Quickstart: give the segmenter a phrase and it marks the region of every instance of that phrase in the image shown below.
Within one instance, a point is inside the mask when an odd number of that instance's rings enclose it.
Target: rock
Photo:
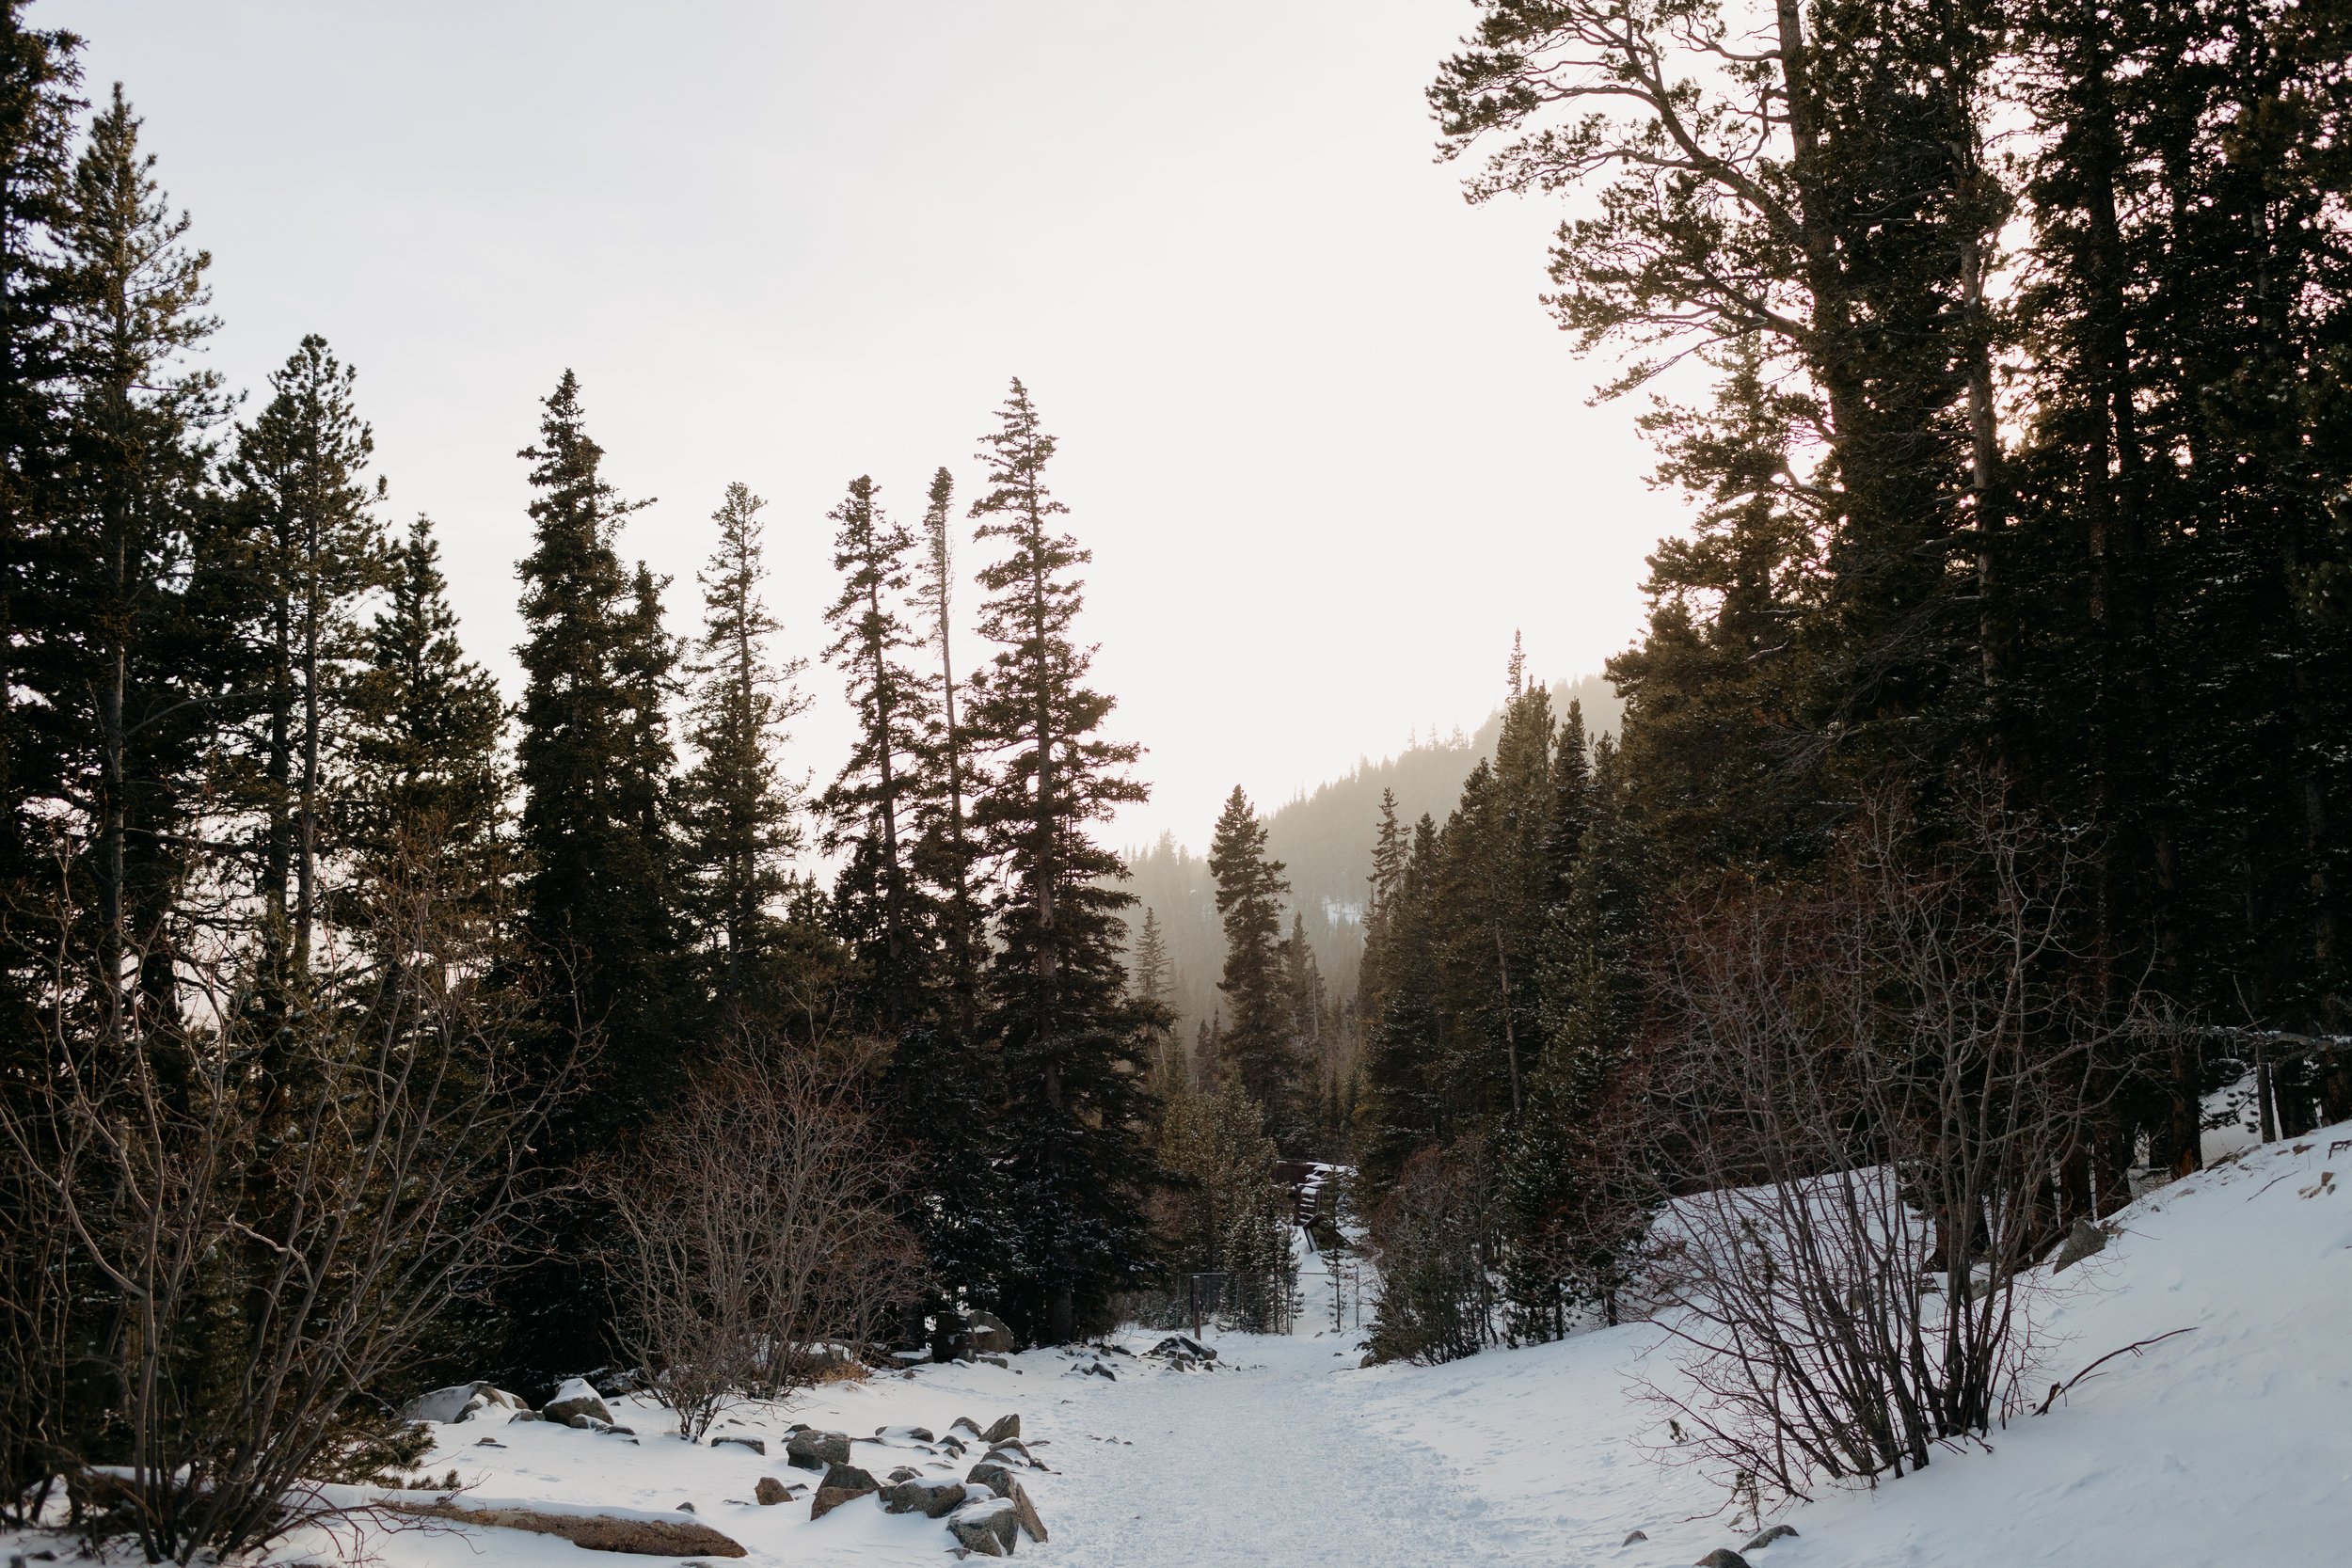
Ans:
[[[698,1512],[690,1500],[678,1503],[674,1511],[691,1513]]]
[[[1013,1336],[1009,1326],[1000,1319],[986,1310],[976,1310],[966,1315],[966,1331],[972,1350],[1008,1354],[1016,1349]]]
[[[583,1378],[572,1378],[564,1381],[543,1409],[542,1414],[547,1419],[572,1422],[573,1418],[582,1416],[609,1425],[612,1422],[612,1414],[599,1395]]]
[[[1028,1533],[1032,1541],[1042,1544],[1048,1540],[1046,1529],[1033,1504],[1023,1487],[1016,1481],[1011,1487],[1010,1499],[1015,1506],[1016,1517],[1023,1529]]]
[[[984,1457],[992,1461],[1016,1461],[1032,1467],[1044,1468],[1042,1463],[1033,1457],[1025,1445],[1017,1440],[1009,1439],[993,1446]]]
[[[1741,1549],[1745,1552],[1756,1551],[1785,1538],[1797,1538],[1800,1534],[1793,1527],[1784,1524],[1778,1524],[1759,1532],[1748,1541]]]
[[[485,1411],[502,1410],[510,1412],[510,1420],[529,1412],[529,1406],[517,1396],[496,1387],[484,1380],[437,1389],[413,1399],[401,1410],[401,1420],[453,1423]]]
[[[884,1479],[886,1482],[897,1483],[919,1477],[921,1472],[910,1465],[901,1465],[891,1469]]]
[[[1694,1568],[1751,1568],[1743,1557],[1728,1548],[1717,1548],[1699,1560]]]
[[[967,1474],[967,1478],[972,1483],[985,1487],[998,1497],[1009,1497],[1015,1483],[1012,1472],[1003,1464],[985,1460],[973,1465]]]
[[[2058,1251],[2053,1265],[2053,1274],[2060,1272],[2105,1249],[2108,1240],[2106,1233],[2097,1226],[2085,1219],[2077,1218]]]
[[[724,1445],[739,1446],[763,1457],[768,1453],[765,1439],[733,1435],[726,1435],[710,1439],[710,1446],[714,1448]]]
[[[514,1412],[509,1418],[509,1423],[540,1421],[545,1418],[538,1413],[528,1409],[522,1409]]]
[[[830,1465],[847,1465],[850,1459],[850,1439],[844,1433],[809,1429],[804,1429],[793,1433],[786,1443],[786,1455],[789,1464],[803,1469],[821,1469]]]
[[[901,1425],[876,1428],[876,1440],[892,1443],[929,1444],[936,1441],[935,1434],[929,1429],[921,1426]]]
[[[969,1440],[976,1443],[981,1441],[981,1430],[977,1423],[968,1417],[959,1417],[949,1425],[948,1433],[952,1439],[960,1433],[968,1434]]]
[[[834,1463],[828,1465],[823,1479],[815,1492],[810,1517],[814,1521],[845,1503],[878,1492],[881,1486],[870,1474],[862,1468],[843,1463]]]
[[[883,1490],[884,1511],[891,1513],[920,1513],[930,1518],[945,1517],[964,1504],[967,1495],[963,1483],[950,1477],[927,1479],[918,1477],[902,1481]]]
[[[1010,1370],[1010,1361],[1007,1355],[993,1353],[976,1353],[974,1359],[979,1363],[1001,1369]]]
[[[498,1449],[504,1449],[505,1445],[493,1438],[485,1437],[478,1440],[475,1446]]]
[[[543,1513],[527,1507],[466,1507],[453,1497],[427,1504],[391,1503],[377,1505],[395,1513],[443,1519],[472,1526],[511,1528],[562,1537],[585,1549],[640,1555],[681,1557],[707,1556],[739,1558],[748,1555],[743,1546],[715,1529],[695,1521],[617,1517],[607,1515]]]
[[[1645,1531],[1636,1528],[1629,1533],[1621,1544],[1622,1547],[1648,1541]]]
[[[1018,1439],[1021,1433],[1021,1420],[1018,1414],[1009,1414],[1000,1417],[980,1433],[981,1439],[985,1444],[993,1445],[1009,1439]]]
[[[755,1501],[761,1506],[774,1506],[788,1501],[791,1493],[773,1476],[762,1476],[757,1481],[755,1491]]]
[[[965,1503],[947,1516],[947,1528],[960,1544],[977,1555],[997,1557],[1011,1556],[1019,1527],[1017,1507],[1009,1499],[997,1498]]]
[[[1149,1356],[1180,1360],[1190,1359],[1212,1362],[1216,1359],[1216,1352],[1190,1336],[1179,1333],[1166,1337],[1145,1354]]]

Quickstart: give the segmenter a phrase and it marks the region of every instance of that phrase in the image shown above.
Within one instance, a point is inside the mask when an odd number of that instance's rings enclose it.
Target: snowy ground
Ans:
[[[1087,1568],[1264,1563],[1269,1568],[1426,1568],[1477,1563],[1665,1568],[1747,1538],[1718,1489],[1674,1459],[1661,1414],[1629,1398],[1631,1378],[1660,1373],[1659,1330],[1637,1324],[1442,1367],[1357,1369],[1359,1335],[1330,1330],[1327,1287],[1310,1262],[1308,1318],[1290,1338],[1222,1336],[1219,1370],[1194,1373],[1109,1354],[1117,1381],[1082,1374],[1067,1354],[1031,1351],[1007,1368],[949,1366],[818,1389],[783,1409],[739,1410],[718,1433],[767,1436],[770,1455],[682,1444],[652,1406],[614,1409],[639,1441],[485,1416],[441,1428],[431,1471],[455,1470],[480,1496],[663,1510],[682,1504],[749,1548],[748,1568],[936,1563],[951,1544],[940,1523],[858,1501],[811,1523],[805,1499],[764,1509],[750,1500],[759,1476],[811,1480],[783,1464],[781,1433],[795,1419],[860,1435],[901,1423],[933,1428],[1015,1412],[1045,1471],[1023,1476],[1053,1536],[1019,1555]],[[2182,1327],[2196,1331],[2111,1362],[2048,1417],[2019,1419],[1983,1449],[1940,1455],[1928,1470],[1870,1492],[1833,1493],[1777,1515],[1802,1533],[1754,1554],[1757,1568],[1883,1568],[2040,1564],[2245,1568],[2352,1561],[2352,1125],[2263,1148],[2149,1196],[2120,1216],[2116,1243],[2075,1272],[2045,1320],[2052,1382],[2122,1346]],[[371,1538],[366,1548],[386,1568],[580,1568],[579,1550],[560,1540],[493,1529],[446,1528]],[[854,1459],[878,1474],[912,1455],[861,1441]],[[320,1561],[327,1542],[290,1542],[281,1561]]]

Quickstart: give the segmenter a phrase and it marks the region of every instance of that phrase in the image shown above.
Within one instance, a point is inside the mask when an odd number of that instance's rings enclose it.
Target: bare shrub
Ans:
[[[1482,1144],[1475,1139],[1414,1154],[1371,1217],[1367,1243],[1379,1276],[1371,1350],[1378,1359],[1434,1364],[1466,1357],[1494,1340],[1498,1218]]]
[[[298,1481],[362,1478],[412,1462],[419,1445],[376,1397],[452,1306],[485,1281],[528,1196],[530,1145],[564,1075],[521,1083],[513,1070],[514,991],[486,989],[496,927],[420,877],[378,899],[366,949],[292,999],[251,971],[176,950],[177,1005],[123,1006],[120,986],[79,985],[63,941],[50,983],[49,1078],[0,1099],[0,1148],[8,1187],[33,1199],[48,1257],[68,1266],[81,1294],[62,1352],[103,1388],[51,1430],[44,1454],[66,1472],[92,1529],[135,1532],[150,1561],[239,1552],[333,1511]],[[20,1323],[55,1307],[18,1294],[7,1310]]]
[[[2009,816],[1990,789],[1979,789],[1962,833],[1930,847],[1898,800],[1872,801],[1816,889],[1741,891],[1686,919],[1665,966],[1662,997],[1675,1038],[1663,1071],[1684,1148],[1682,1194],[1661,1223],[1661,1281],[1683,1310],[1665,1315],[1682,1381],[1658,1393],[1734,1482],[1800,1495],[1819,1479],[1871,1479],[1926,1465],[1938,1444],[1981,1435],[2012,1410],[2034,1355],[2025,1305],[2029,1270],[2055,1240],[2054,1181],[2091,1115],[2087,1058],[2117,1036],[2069,987],[2072,965],[2061,945],[2071,862],[2065,844]]]
[[[622,1301],[627,1347],[689,1441],[700,1440],[721,1410],[739,1397],[774,1398],[826,1379],[847,1350],[865,1348],[916,1289],[919,1259],[913,1238],[897,1217],[899,1177],[859,1098],[863,1064],[803,1050],[762,1051],[744,1044],[698,1075],[681,1104],[649,1128],[632,1155],[607,1167],[601,1182],[620,1223],[612,1259]]]

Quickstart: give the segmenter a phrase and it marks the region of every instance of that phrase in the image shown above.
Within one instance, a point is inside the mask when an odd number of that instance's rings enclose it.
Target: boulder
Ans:
[[[1018,1439],[1021,1433],[1021,1418],[1016,1414],[1008,1414],[1000,1417],[987,1427],[980,1434],[983,1443],[994,1445],[1009,1439]]]
[[[765,1439],[733,1435],[725,1435],[710,1439],[710,1446],[714,1448],[724,1445],[739,1446],[764,1457],[768,1451]]]
[[[1794,1528],[1786,1524],[1777,1524],[1757,1533],[1745,1544],[1741,1550],[1747,1552],[1756,1551],[1785,1538],[1797,1538],[1800,1534]]]
[[[1013,1474],[1007,1466],[1000,1463],[985,1460],[973,1465],[967,1474],[967,1478],[972,1483],[985,1487],[998,1497],[1009,1497],[1015,1484]]]
[[[974,1359],[979,1363],[1005,1370],[1010,1370],[1010,1357],[1001,1354],[981,1352],[976,1354]]]
[[[1190,1359],[1210,1362],[1216,1360],[1216,1351],[1190,1336],[1179,1333],[1166,1337],[1145,1354],[1150,1356],[1180,1360]]]
[[[484,1380],[437,1389],[410,1401],[401,1411],[401,1420],[454,1423],[481,1412],[499,1410],[508,1412],[510,1420],[529,1414],[529,1406],[517,1396],[497,1388]]]
[[[928,1428],[912,1425],[877,1427],[875,1434],[877,1440],[888,1443],[915,1444],[929,1444],[936,1441],[935,1434]]]
[[[739,1558],[748,1555],[742,1545],[707,1526],[691,1520],[672,1520],[636,1516],[546,1513],[522,1505],[470,1505],[452,1497],[430,1503],[386,1503],[377,1505],[394,1513],[440,1519],[470,1526],[508,1528],[559,1536],[584,1549],[652,1556]]]
[[[761,1476],[757,1481],[755,1491],[755,1501],[762,1506],[775,1506],[787,1501],[791,1495],[781,1481],[771,1476]]]
[[[794,1433],[786,1442],[787,1461],[796,1467],[814,1470],[822,1469],[829,1465],[847,1465],[850,1459],[850,1440],[845,1433],[809,1429]]]
[[[570,1422],[574,1417],[584,1417],[610,1425],[613,1418],[603,1400],[584,1379],[576,1377],[564,1381],[542,1410],[543,1417],[550,1420]]]
[[[951,1477],[926,1479],[918,1477],[897,1482],[882,1491],[884,1512],[892,1513],[920,1513],[930,1518],[942,1518],[957,1510],[967,1500],[964,1484]]]
[[[1727,1548],[1717,1548],[1699,1560],[1694,1568],[1751,1568],[1744,1559],[1738,1553]]]
[[[1016,1481],[1012,1484],[1010,1498],[1015,1507],[1016,1517],[1021,1527],[1035,1543],[1043,1544],[1048,1538],[1045,1527],[1025,1489]]]
[[[1009,1439],[992,1446],[985,1458],[992,1461],[1016,1461],[1032,1467],[1044,1468],[1042,1463],[1034,1458],[1025,1446],[1017,1440]]]
[[[845,1503],[878,1492],[881,1486],[868,1472],[860,1467],[841,1463],[830,1464],[814,1495],[810,1517],[814,1521]]]
[[[965,1503],[947,1516],[947,1529],[961,1546],[977,1556],[1005,1557],[1012,1555],[1019,1527],[1017,1507],[1009,1499],[996,1498]]]
[[[978,1424],[970,1418],[959,1417],[950,1425],[948,1433],[949,1438],[955,1438],[961,1434],[962,1439],[976,1443],[982,1441],[981,1430]]]
[[[1640,1543],[1647,1542],[1648,1538],[1644,1530],[1637,1528],[1629,1533],[1621,1544],[1621,1547],[1628,1546]]]
[[[1011,1329],[1000,1319],[986,1310],[976,1310],[966,1315],[966,1332],[971,1348],[976,1352],[1009,1354],[1016,1349]]]
[[[2053,1274],[2061,1272],[2103,1250],[2109,1240],[2104,1229],[2087,1220],[2077,1217],[2058,1251],[2053,1263]]]

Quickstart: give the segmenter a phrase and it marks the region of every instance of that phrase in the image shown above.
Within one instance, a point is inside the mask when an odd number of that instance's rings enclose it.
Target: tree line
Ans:
[[[1692,525],[1650,557],[1645,631],[1608,670],[1626,705],[1620,739],[1597,746],[1514,668],[1502,737],[1446,818],[1378,822],[1362,982],[1361,1195],[1387,1266],[1378,1342],[1391,1354],[1443,1357],[1617,1314],[1663,1214],[1723,1249],[1702,1279],[1700,1399],[1725,1469],[1797,1490],[1824,1475],[1897,1472],[2001,1416],[2007,1303],[2069,1227],[2105,1219],[2142,1182],[2197,1169],[2207,1098],[2249,1073],[2265,1129],[2287,1136],[2352,1115],[2344,926],[2352,735],[2352,404],[2351,12],[2340,5],[1842,1],[1739,8],[1706,0],[1477,0],[1474,27],[1428,88],[1445,157],[1474,161],[1469,196],[1573,196],[1549,252],[1548,306],[1582,349],[1618,357],[1607,396],[1644,394],[1660,481],[1692,499]],[[1840,1181],[1875,1225],[1826,1245],[1820,1212],[1762,1212],[1716,1195]],[[1859,1361],[1772,1341],[1773,1324],[1832,1320]],[[1832,1289],[1802,1265],[1830,1253],[1874,1262]],[[1729,1288],[1762,1278],[1810,1295],[1756,1303]],[[1971,1307],[1948,1311],[1917,1290],[1922,1268]],[[1891,1338],[1862,1321],[1864,1301],[1909,1326]]]
[[[390,1412],[432,1376],[489,1376],[534,1388],[596,1368],[633,1371],[704,1423],[712,1399],[790,1386],[818,1340],[959,1345],[963,1310],[987,1307],[1032,1342],[1096,1330],[1149,1269],[1147,1083],[1160,1010],[1127,987],[1121,863],[1096,837],[1109,812],[1146,794],[1076,633],[1088,560],[1048,483],[1057,443],[1018,379],[979,440],[970,499],[943,466],[905,512],[861,474],[828,516],[838,584],[822,654],[855,711],[856,741],[831,779],[805,796],[779,755],[808,674],[768,605],[764,502],[739,483],[718,498],[696,636],[668,630],[674,588],[623,548],[636,501],[611,484],[580,380],[565,371],[543,401],[532,444],[517,703],[462,647],[431,521],[394,521],[354,372],[316,335],[299,342],[246,418],[202,362],[211,261],[167,197],[123,91],[84,103],[75,36],[29,26],[9,0],[0,28],[0,1457],[12,1514],[63,1476],[77,1510],[136,1534],[152,1559],[238,1547],[281,1529],[291,1480],[396,1474],[419,1450]],[[951,637],[969,527],[981,651],[966,661]],[[679,1237],[734,1231],[739,1253],[678,1252]]]

